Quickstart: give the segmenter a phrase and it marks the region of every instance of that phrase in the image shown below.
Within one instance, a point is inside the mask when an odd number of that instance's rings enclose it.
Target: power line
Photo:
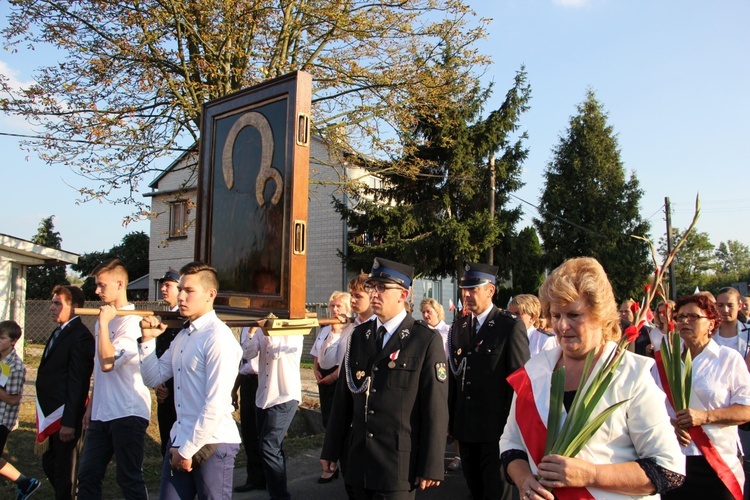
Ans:
[[[106,144],[99,142],[80,139],[66,138],[39,136],[24,134],[0,132],[0,136],[14,137],[42,141],[52,140],[53,141],[79,143],[89,145],[95,145],[107,147],[117,147],[124,148],[139,147],[145,149],[147,149],[184,152],[191,151],[191,148],[181,148],[173,147],[155,148],[148,146],[139,146],[135,144],[117,144],[119,143]]]

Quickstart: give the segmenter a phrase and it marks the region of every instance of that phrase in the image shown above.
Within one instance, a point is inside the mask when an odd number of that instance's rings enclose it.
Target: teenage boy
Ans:
[[[91,400],[84,418],[84,427],[87,431],[78,476],[78,498],[84,500],[102,498],[102,483],[109,462],[114,455],[117,469],[117,482],[126,500],[149,499],[142,471],[146,431],[150,418],[151,396],[141,377],[137,343],[141,335],[139,317],[131,315],[117,316],[117,310],[135,310],[134,305],[129,303],[127,297],[128,272],[120,259],[111,259],[97,266],[92,273],[96,281],[96,293],[105,304],[101,308],[95,328],[96,354],[94,361],[94,384]]]
[[[239,447],[240,435],[232,415],[231,395],[241,358],[242,351],[233,333],[217,316],[213,308],[219,285],[216,269],[201,262],[193,262],[180,269],[178,304],[181,315],[189,320],[175,338],[167,351],[158,360],[155,354],[155,338],[167,330],[158,317],[144,318],[150,328],[144,328],[140,349],[143,377],[148,385],[155,386],[173,377],[177,420],[172,427],[168,452],[164,457],[159,498],[163,500],[206,499],[231,498],[234,463]]]
[[[1,321],[0,326],[0,464],[0,476],[16,483],[17,487],[17,499],[27,499],[42,485],[37,479],[24,477],[12,464],[1,458],[8,436],[18,425],[18,417],[26,371],[25,367],[15,351],[15,345],[22,333],[21,327],[15,321]]]

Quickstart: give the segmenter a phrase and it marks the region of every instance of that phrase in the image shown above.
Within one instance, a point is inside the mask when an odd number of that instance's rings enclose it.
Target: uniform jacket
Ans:
[[[76,317],[65,326],[51,347],[48,340],[38,370],[36,384],[37,400],[45,415],[49,415],[64,404],[64,410],[62,416],[61,425],[80,431],[94,363],[95,347],[94,338],[90,331],[82,322],[80,317]]]
[[[447,394],[448,390],[448,371],[441,337],[424,323],[407,316],[379,353],[376,344],[376,321],[372,320],[359,325],[351,334],[347,354],[337,388],[327,430],[321,458],[332,461],[338,460],[343,450],[348,453],[347,482],[355,486],[380,491],[401,491],[413,489],[416,477],[443,480],[445,439],[448,422]],[[365,389],[369,378],[369,398]]]
[[[452,435],[460,442],[498,442],[505,425],[511,405],[513,391],[505,378],[522,366],[530,357],[528,337],[524,323],[510,314],[502,311],[494,305],[477,334],[473,336],[471,315],[458,318],[452,325],[450,336],[450,361],[456,377],[455,390],[450,405],[452,413]],[[465,361],[463,370],[455,371],[461,364]]]

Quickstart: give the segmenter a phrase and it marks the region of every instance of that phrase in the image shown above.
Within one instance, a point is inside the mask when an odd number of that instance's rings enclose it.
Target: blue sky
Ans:
[[[492,18],[489,37],[478,48],[494,60],[484,78],[495,83],[495,93],[487,108],[497,108],[520,66],[525,64],[532,91],[531,109],[522,117],[522,129],[528,131],[530,154],[523,171],[524,188],[514,195],[536,205],[543,186],[543,171],[557,142],[589,87],[593,89],[609,114],[609,120],[617,134],[626,170],[635,172],[645,192],[640,213],[651,221],[654,241],[664,233],[663,198],[670,197],[673,207],[673,225],[684,228],[691,219],[695,194],[700,192],[704,211],[697,229],[710,233],[712,244],[734,239],[750,245],[747,216],[750,212],[750,197],[747,162],[750,155],[750,32],[746,27],[750,16],[750,2],[736,0],[470,0],[479,17]],[[46,165],[19,148],[17,139],[0,137],[4,160],[0,163],[4,202],[0,208],[0,232],[27,239],[33,236],[41,219],[54,213],[56,229],[62,234],[64,250],[80,253],[107,249],[118,243],[127,232],[141,230],[148,232],[148,223],[141,222],[122,227],[121,220],[132,208],[95,203],[75,204],[78,196],[74,188],[85,181],[63,167]],[[51,53],[14,54],[0,51],[0,72],[20,82],[30,81],[34,66],[50,57]],[[15,118],[0,115],[0,132],[30,133],[29,127]],[[519,229],[538,215],[533,208],[514,198],[514,203],[522,204],[525,214]],[[4,22],[7,4],[0,5],[0,22]]]

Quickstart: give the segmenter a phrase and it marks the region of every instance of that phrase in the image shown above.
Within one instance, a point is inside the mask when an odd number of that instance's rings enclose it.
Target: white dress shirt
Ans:
[[[115,350],[114,368],[108,372],[102,371],[98,355],[94,355],[94,383],[91,419],[104,422],[130,416],[134,416],[150,420],[151,398],[150,392],[142,380],[138,357],[137,339],[141,337],[140,318],[132,315],[114,317],[108,324],[109,330],[108,334]],[[98,353],[100,326],[97,320],[95,327],[96,348]],[[124,310],[135,310],[134,304],[129,304],[119,309]]]
[[[155,339],[142,343],[140,348],[143,378],[147,385],[153,387],[174,377],[174,397],[177,419],[170,433],[171,441],[183,458],[191,458],[204,444],[229,443],[240,443],[241,439],[232,414],[233,410],[231,393],[233,388],[242,354],[241,349],[231,330],[216,315],[213,310],[194,321],[177,335],[166,352],[158,359],[155,354]]]
[[[748,341],[750,337],[748,334],[749,326],[739,321],[737,321],[736,330],[737,328],[737,334],[731,337],[722,337],[719,332],[718,332],[711,337],[718,345],[728,347],[739,352],[744,359],[748,354],[749,348],[748,350],[749,345]]]
[[[341,333],[334,333],[331,326],[327,325],[321,329],[310,352],[311,355],[317,358],[319,367],[324,370],[328,370],[338,365],[334,364],[330,364],[332,360],[330,358],[325,358],[322,356],[326,351],[335,349],[337,351],[341,336]]]
[[[325,349],[325,350],[318,359],[319,364],[324,363],[328,366],[343,366],[350,335],[356,327],[365,322],[376,319],[374,313],[371,317],[364,321],[361,320],[359,316],[355,316],[353,323],[348,324],[343,330],[337,343]]]
[[[385,323],[381,323],[380,319],[377,319],[376,324],[377,330],[382,326],[386,327],[386,332],[383,337],[382,346],[386,346],[389,340],[393,334],[406,317],[408,312],[404,309],[395,316],[386,322]]]
[[[301,402],[300,364],[304,337],[300,335],[276,336],[268,336],[256,333],[248,343],[245,353],[246,358],[252,358],[259,354],[258,378],[258,389],[256,395],[256,407],[265,409],[294,400]]]
[[[750,406],[750,374],[742,357],[735,350],[719,345],[711,339],[702,352],[692,360],[692,388],[689,407],[705,411],[723,408],[736,404]],[[701,426],[727,464],[735,474],[740,484],[743,484],[744,472],[740,461],[737,456],[738,448],[738,434],[736,425],[705,424]],[[697,456],[702,454],[693,441],[686,447],[679,447],[686,456]],[[674,418],[674,409],[668,404],[666,404],[670,417]],[[657,381],[661,386],[660,377],[656,377]]]
[[[243,327],[240,334],[240,344],[243,350],[243,358],[239,370],[239,374],[244,375],[258,375],[258,356],[256,355],[250,359],[246,355],[246,350],[252,337],[249,332],[254,329],[254,334],[262,334],[259,329],[252,327]]]

